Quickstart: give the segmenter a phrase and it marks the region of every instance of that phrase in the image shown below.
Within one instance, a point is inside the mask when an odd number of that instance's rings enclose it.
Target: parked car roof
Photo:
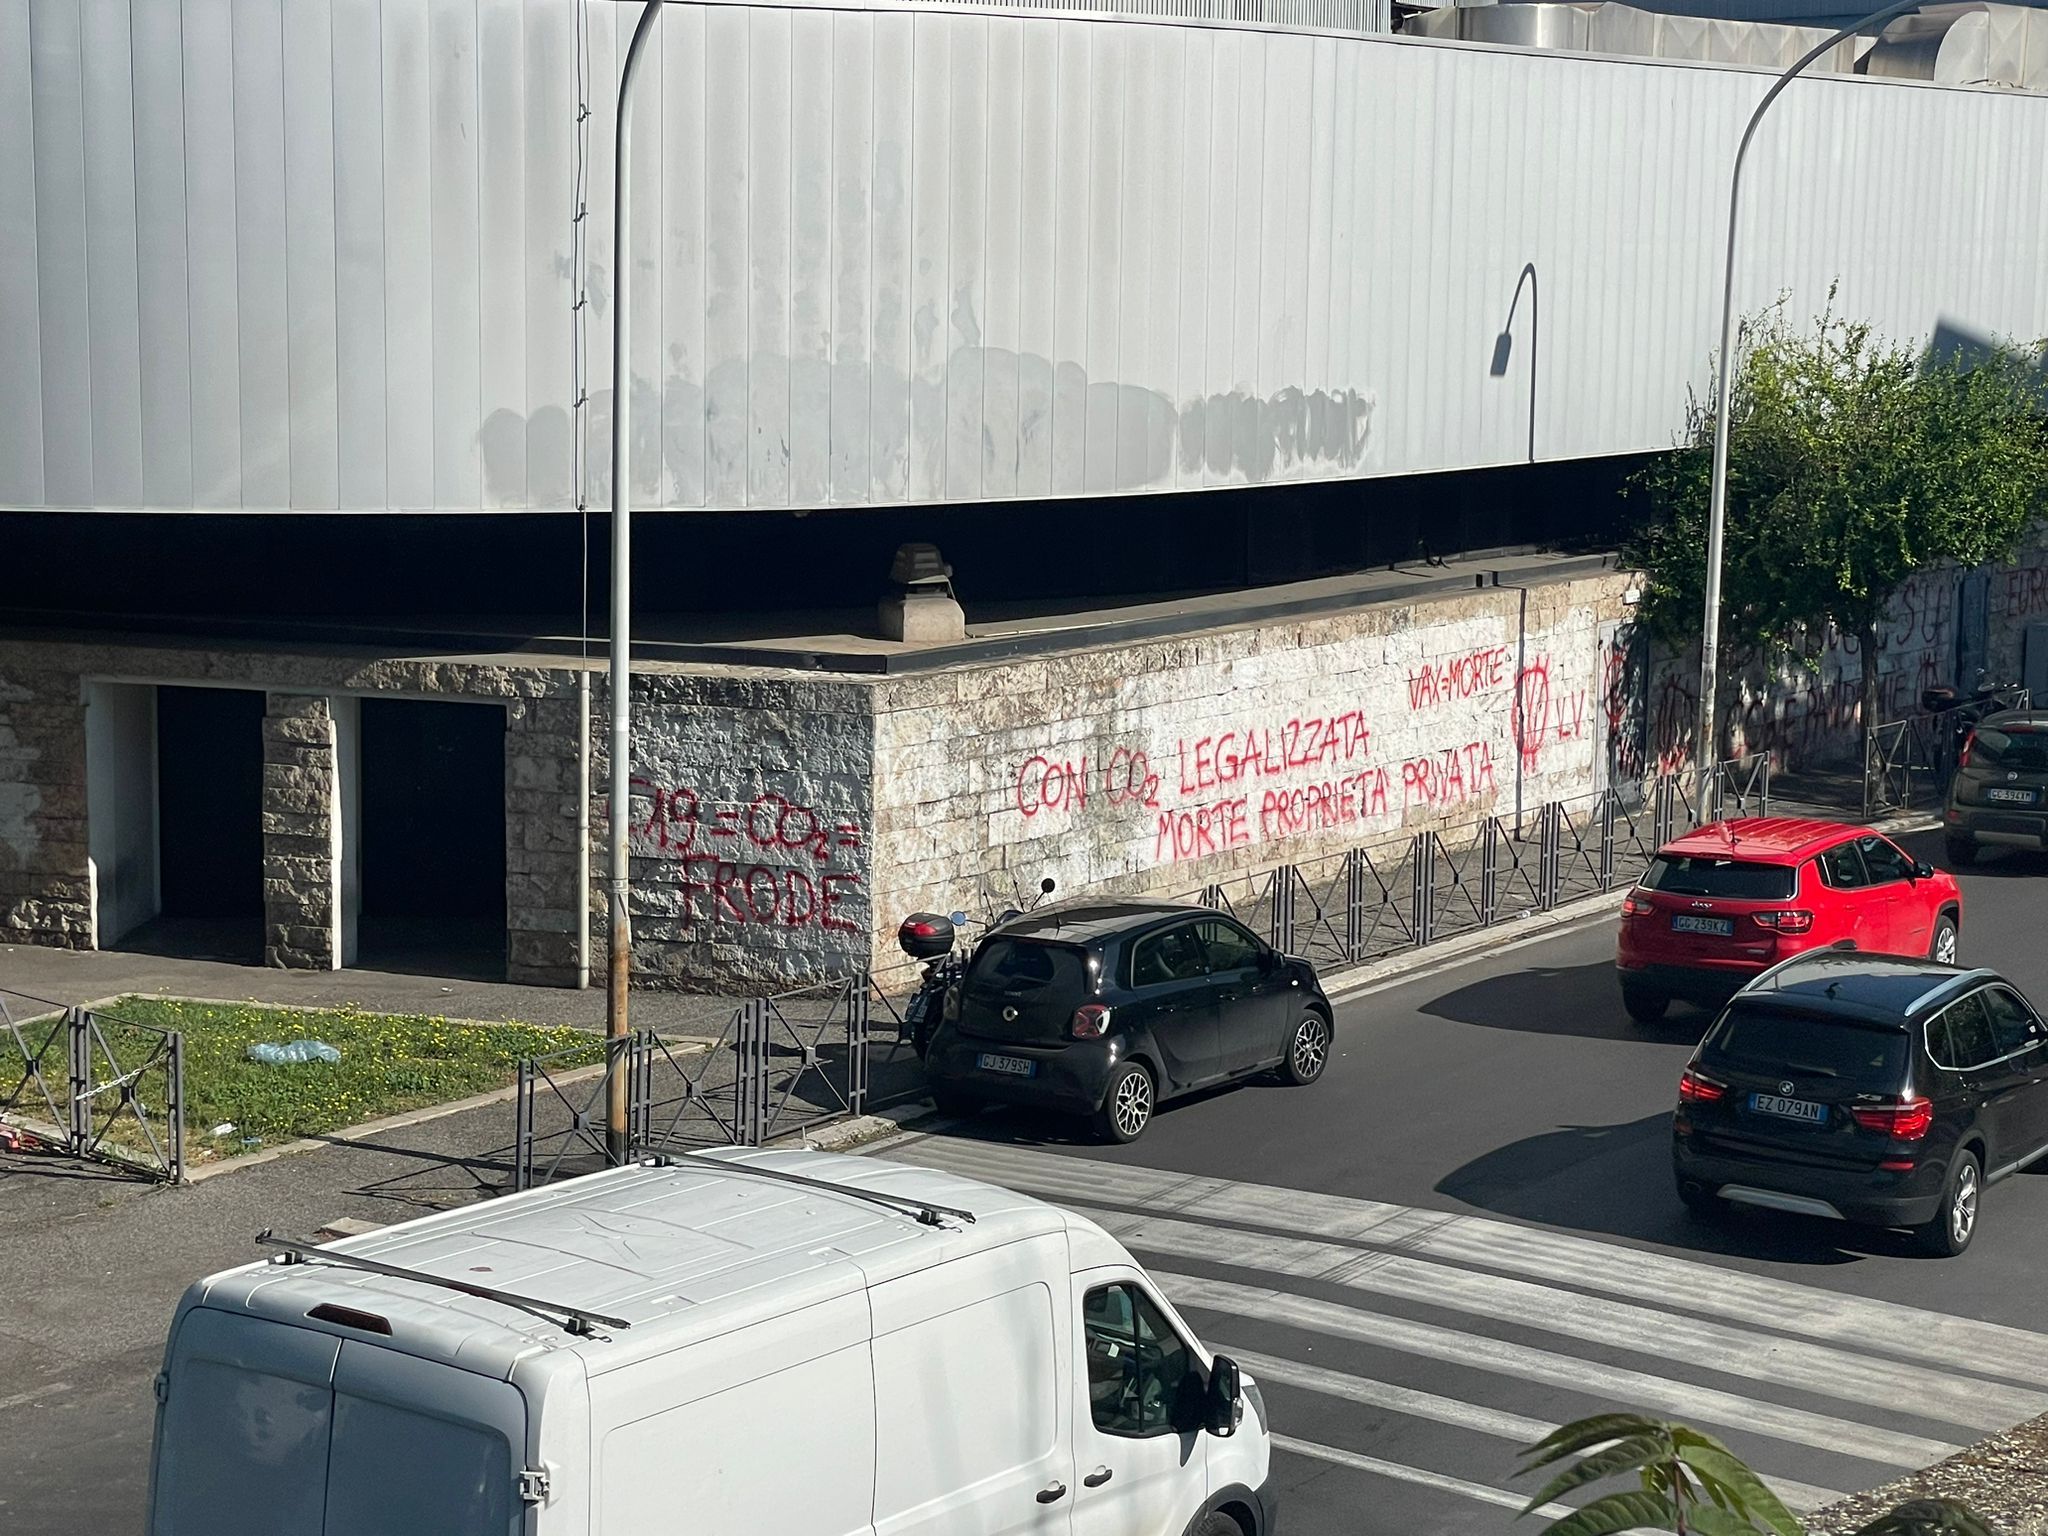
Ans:
[[[1941,1004],[1969,986],[1997,978],[1997,973],[1984,968],[1964,969],[1921,958],[1824,949],[1804,954],[1761,974],[1743,989],[1742,996],[1858,1016],[1880,1017],[1896,1022]]]
[[[1708,824],[1671,840],[1659,852],[1688,857],[1733,858],[1762,862],[1793,862],[1869,829],[1824,820],[1786,817],[1750,817]]]
[[[1983,717],[1978,723],[1979,727],[1988,727],[2002,731],[2017,729],[2032,730],[2048,730],[2048,710],[2030,708],[2002,711]]]
[[[1134,898],[1126,900],[1081,900],[1042,907],[1003,924],[998,932],[1005,936],[1085,945],[1210,910],[1190,903]]]

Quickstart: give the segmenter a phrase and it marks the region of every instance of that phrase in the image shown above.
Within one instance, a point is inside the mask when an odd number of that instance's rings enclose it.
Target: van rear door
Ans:
[[[160,1395],[152,1481],[150,1536],[442,1536],[517,1536],[524,1522],[516,1477],[524,1462],[527,1414],[518,1389],[497,1380],[325,1332],[200,1307],[189,1310],[178,1326]]]

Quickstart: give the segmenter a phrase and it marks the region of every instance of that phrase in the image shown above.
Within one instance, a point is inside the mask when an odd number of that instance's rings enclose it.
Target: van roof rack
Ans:
[[[766,1165],[721,1158],[691,1158],[690,1167],[742,1173],[863,1200],[911,1216],[922,1225],[940,1227],[943,1218],[950,1217],[972,1224],[977,1220],[974,1213],[965,1209],[940,1205],[869,1188],[813,1178]],[[656,1152],[649,1157],[650,1165],[666,1167],[679,1165],[680,1159],[667,1153]]]
[[[560,1303],[546,1301],[478,1285],[428,1271],[409,1268],[323,1248],[317,1244],[281,1236],[266,1228],[255,1237],[257,1245],[282,1250],[271,1262],[287,1265],[315,1262],[397,1278],[448,1289],[517,1309],[559,1325],[572,1335],[602,1340],[607,1336],[597,1330],[599,1326],[627,1330],[633,1325],[627,1320]]]

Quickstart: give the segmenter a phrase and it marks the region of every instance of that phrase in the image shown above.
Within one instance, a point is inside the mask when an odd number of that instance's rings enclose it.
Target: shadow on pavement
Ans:
[[[1435,1187],[1443,1196],[1503,1217],[1587,1233],[1640,1240],[1701,1253],[1813,1266],[1837,1266],[1869,1257],[1913,1257],[1917,1251],[1907,1233],[1732,1206],[1711,1216],[1694,1215],[1677,1200],[1670,1168],[1670,1114],[1666,1111],[1618,1124],[1567,1126],[1498,1147],[1445,1176]]]
[[[1424,1015],[1478,1026],[1530,1033],[1619,1041],[1646,1041],[1666,1044],[1698,1041],[1714,1015],[1676,1002],[1663,1020],[1640,1026],[1624,1013],[1612,963],[1602,961],[1569,967],[1530,967],[1508,974],[1485,978],[1430,1000],[1418,1010]]]

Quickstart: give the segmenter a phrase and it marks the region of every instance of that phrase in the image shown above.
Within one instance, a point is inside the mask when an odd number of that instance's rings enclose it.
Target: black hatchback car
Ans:
[[[2017,989],[1990,970],[1964,970],[1921,959],[1821,950],[1788,961],[1747,984],[1718,1016],[1681,1078],[1674,1122],[1674,1168],[1681,1198],[1697,1211],[1719,1210],[1723,1201],[1916,1231],[1924,1247],[1942,1256],[1962,1253],[1976,1232],[1982,1189],[2048,1153],[2048,1030]]]
[[[2005,711],[1984,718],[1960,750],[1957,769],[1950,783],[1944,814],[1946,852],[1951,865],[1969,865],[1982,845],[2003,845],[2038,851],[2048,849],[2048,713],[2037,711]]]
[[[1079,902],[1048,907],[1006,922],[983,938],[959,983],[949,990],[926,1059],[927,1080],[940,1109],[960,1113],[997,1101],[1095,1117],[1102,1135],[1126,1143],[1143,1133],[1158,1103],[1195,1090],[1276,1069],[1292,1084],[1313,1083],[1324,1071],[1332,1041],[1333,1011],[1310,962],[1280,954],[1236,921],[1210,909],[1157,901]]]

